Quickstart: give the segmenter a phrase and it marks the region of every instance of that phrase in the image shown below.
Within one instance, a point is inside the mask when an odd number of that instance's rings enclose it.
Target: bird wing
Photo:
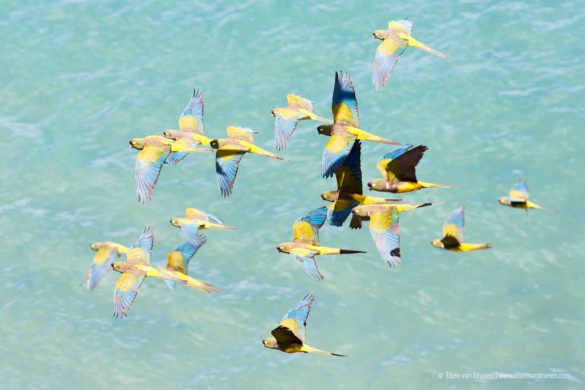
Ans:
[[[303,342],[300,338],[289,326],[293,326],[293,322],[296,326],[296,321],[291,319],[284,326],[282,323],[276,328],[271,331],[272,335],[276,340],[280,349],[285,350],[294,345],[298,345],[302,346]]]
[[[520,180],[514,184],[509,193],[509,197],[510,197],[512,201],[520,202],[524,202],[528,200],[529,199],[529,195],[527,186],[525,182],[521,180]]]
[[[293,224],[292,230],[293,228],[293,241],[299,241],[308,243],[312,245],[317,245],[318,241],[312,226],[311,224],[305,221],[298,221]]]
[[[220,189],[221,195],[225,197],[230,195],[234,185],[240,162],[245,153],[245,152],[240,151],[218,150],[216,154],[216,172],[217,182]]]
[[[250,129],[236,126],[228,126],[227,129],[228,138],[242,140],[251,143],[253,143],[254,135],[256,132]]]
[[[318,244],[318,233],[319,229],[323,226],[327,218],[327,208],[324,206],[317,208],[310,211],[298,219],[297,222],[302,221],[306,222],[310,224],[316,241]]]
[[[388,28],[398,33],[402,33],[406,34],[411,35],[412,28],[413,24],[411,21],[404,19],[396,21],[390,21],[388,24]]]
[[[358,105],[352,80],[350,75],[339,70],[336,75],[332,101],[332,110],[334,122],[339,122],[359,128],[359,122]]]
[[[402,181],[417,182],[416,173],[416,166],[419,162],[428,148],[422,145],[406,150],[401,154],[389,161],[386,167],[388,178],[396,177],[397,179]]]
[[[322,161],[322,177],[331,177],[344,162],[350,152],[357,137],[353,134],[342,132],[344,133],[334,133],[329,139],[324,149]]]
[[[319,270],[317,266],[316,260],[314,257],[306,256],[293,255],[294,258],[300,262],[304,272],[310,276],[317,281],[320,281],[324,279],[324,277]]]
[[[311,307],[314,302],[315,298],[313,294],[307,293],[297,304],[286,313],[282,320],[280,325],[283,325],[284,320],[293,319],[297,322],[297,329],[302,331],[298,331],[298,334],[303,342],[305,341],[307,320],[310,313]]]
[[[120,277],[115,287],[114,300],[114,317],[123,318],[127,316],[127,312],[130,308],[136,298],[140,287],[144,280],[145,276],[145,272],[125,271]]]
[[[153,227],[146,225],[143,232],[133,244],[131,248],[141,248],[148,253],[151,254],[153,248],[155,232]]]
[[[294,116],[292,115],[286,117],[279,114],[275,114],[275,141],[277,150],[281,150],[285,148],[288,144],[293,134],[296,129],[301,118],[305,117],[305,115],[297,112]]]
[[[399,212],[393,207],[379,211],[373,212],[370,216],[369,229],[378,251],[384,261],[391,267],[397,267],[401,264],[400,247],[399,222]]]
[[[99,282],[103,277],[110,267],[110,265],[118,255],[117,250],[113,247],[107,246],[99,249],[95,256],[94,255],[93,261],[86,275],[86,288],[91,291],[96,287]]]
[[[169,148],[160,147],[146,146],[136,155],[135,170],[136,191],[139,203],[147,203],[151,201],[152,197],[152,193],[157,182],[163,165],[169,155]]]
[[[197,245],[193,245],[191,242],[187,241],[179,245],[172,251],[168,253],[167,260],[167,267],[175,269],[185,274],[188,274],[188,266],[190,261],[192,257],[196,254],[200,247],[207,243],[207,238],[203,235],[198,234],[197,236],[198,238]]]
[[[341,166],[336,172],[336,177],[338,190],[344,191],[348,193],[357,194],[363,194],[362,182],[361,161],[361,141],[356,140],[353,145],[347,157]]]
[[[374,60],[374,68],[372,78],[373,84],[376,90],[381,90],[386,84],[389,77],[397,63],[398,60],[407,47],[407,42],[399,37],[397,34],[390,34],[377,48]]]
[[[203,135],[204,129],[203,118],[204,120],[204,95],[202,90],[195,89],[191,98],[182,113],[179,119],[179,127],[181,131],[188,131]]]
[[[456,239],[459,243],[463,242],[464,214],[464,208],[461,206],[454,210],[446,223],[443,228],[443,232],[444,238],[451,237]]]
[[[150,255],[147,251],[142,248],[138,247],[137,248],[133,248],[128,251],[126,255],[127,255],[127,262],[138,264],[143,264],[148,265],[150,261]]]
[[[350,214],[353,208],[359,205],[359,202],[352,199],[339,198],[329,206],[329,224],[333,226],[342,226],[345,221]]]
[[[223,220],[216,216],[207,212],[193,208],[187,208],[186,211],[186,217],[189,218],[193,218],[202,220],[207,222],[211,220],[219,224],[223,224]]]
[[[299,109],[304,109],[312,112],[313,111],[313,107],[312,102],[307,99],[301,97],[301,96],[294,94],[289,94],[288,93],[287,98],[288,107],[292,109],[294,108]]]

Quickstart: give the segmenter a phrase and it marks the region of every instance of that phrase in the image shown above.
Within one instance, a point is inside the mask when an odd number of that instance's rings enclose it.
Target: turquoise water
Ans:
[[[576,1],[487,2],[483,1],[394,3],[349,1],[307,2],[144,2],[121,6],[118,2],[26,2],[6,0],[0,4],[0,46],[1,134],[0,245],[0,388],[343,388],[580,388],[585,387],[583,233],[585,228],[583,130],[585,8]],[[336,188],[334,181],[319,178],[324,137],[317,135],[314,122],[303,123],[281,161],[245,156],[231,198],[219,198],[212,157],[199,154],[163,171],[151,204],[138,205],[134,191],[134,154],[127,139],[172,129],[193,88],[202,88],[206,95],[206,132],[223,136],[226,125],[239,124],[258,130],[257,144],[274,151],[272,108],[283,105],[286,93],[295,92],[313,100],[318,113],[328,117],[334,73],[339,68],[353,74],[363,128],[384,136],[430,147],[417,171],[421,180],[462,185],[450,190],[425,190],[403,196],[410,201],[442,200],[446,203],[401,215],[402,268],[390,270],[378,257],[368,232],[325,227],[320,235],[323,244],[366,250],[369,254],[325,257],[318,261],[326,279],[319,284],[306,277],[290,257],[276,253],[275,244],[289,239],[291,223],[305,211],[323,205],[319,193]],[[160,280],[146,280],[127,320],[112,319],[112,294],[117,275],[109,274],[92,294],[79,286],[93,255],[88,246],[93,241],[133,242],[146,223],[157,229],[153,263],[162,263],[168,251],[183,239],[167,221],[189,207],[196,207],[221,215],[237,232],[208,232],[209,242],[192,261],[191,273],[220,287],[225,293],[215,297],[178,287],[174,296]],[[371,84],[371,66],[377,43],[370,34],[389,20],[408,16],[414,23],[414,36],[451,56],[447,61],[409,48],[402,57],[385,90],[376,93]],[[351,356],[347,359],[288,355],[262,348],[261,340],[307,291],[318,297],[308,323],[309,344]],[[431,247],[450,211],[461,203],[466,206],[466,240],[492,242],[493,250],[462,254],[442,252]],[[499,206],[496,201],[520,177],[527,181],[534,200],[555,212],[525,212]],[[568,373],[569,380],[486,380],[440,379],[438,374],[495,372]],[[376,176],[375,162],[389,148],[369,142],[363,146],[362,164],[365,181]]]

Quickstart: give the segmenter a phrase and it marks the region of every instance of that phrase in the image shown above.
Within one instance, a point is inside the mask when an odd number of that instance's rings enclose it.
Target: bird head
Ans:
[[[368,208],[365,206],[357,206],[352,209],[351,212],[354,216],[362,217],[366,217],[369,216],[369,208]]]
[[[220,147],[219,142],[217,139],[214,139],[210,141],[210,146],[214,149],[218,149]]]
[[[276,248],[278,252],[283,253],[290,253],[290,247],[289,243],[282,243],[278,245],[277,246]]]
[[[441,249],[444,249],[444,245],[442,241],[440,239],[436,239],[431,242],[431,243],[433,247]]]
[[[179,218],[173,218],[170,220],[170,224],[175,227],[180,227],[180,223]]]
[[[387,190],[385,180],[381,179],[375,179],[373,180],[368,182],[367,185],[370,190],[383,191]]]
[[[384,34],[386,30],[375,30],[372,34],[374,38],[381,40],[384,40]]]
[[[112,269],[117,272],[123,273],[124,272],[124,268],[125,262],[113,262],[111,265]]]
[[[90,244],[90,248],[94,251],[98,251],[100,249],[101,245],[101,243],[95,242]]]
[[[144,138],[132,138],[134,139],[130,139],[129,142],[130,146],[135,149],[141,150],[143,149],[145,145],[145,141]]]
[[[331,136],[332,130],[333,125],[329,124],[327,125],[321,125],[317,127],[318,133],[322,135],[324,135]]]
[[[507,205],[507,206],[511,205],[511,202],[509,198],[507,197],[500,197],[499,199],[498,197],[498,202],[503,205]]]
[[[163,131],[163,136],[170,139],[175,140],[177,140],[179,131],[173,130],[168,129]]]
[[[326,201],[333,202],[336,200],[337,200],[338,196],[337,192],[333,191],[326,191],[321,194],[321,198]]]
[[[264,347],[272,349],[278,349],[278,345],[276,340],[274,337],[270,337],[262,340],[262,343]]]

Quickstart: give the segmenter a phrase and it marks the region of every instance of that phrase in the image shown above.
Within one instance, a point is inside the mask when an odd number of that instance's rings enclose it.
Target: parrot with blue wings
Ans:
[[[273,159],[284,160],[284,158],[263,149],[253,144],[255,131],[246,128],[235,126],[228,126],[227,131],[228,137],[221,139],[214,139],[210,142],[210,146],[216,150],[216,171],[217,181],[221,195],[225,197],[229,196],[232,192],[241,159],[247,153],[259,154]]]
[[[488,243],[465,243],[463,240],[464,216],[464,207],[460,206],[454,210],[443,228],[443,237],[440,239],[436,239],[431,242],[432,246],[439,249],[443,249],[451,251],[460,252],[472,251],[482,249],[486,249],[492,246]]]
[[[326,247],[320,245],[318,237],[318,231],[323,225],[327,217],[327,207],[320,207],[309,212],[297,220],[293,225],[293,241],[278,244],[276,248],[281,253],[291,254],[301,265],[304,271],[310,276],[317,281],[323,280],[324,278],[317,266],[315,257],[319,255],[331,255],[342,254],[365,253],[363,251]]]
[[[193,208],[187,208],[185,211],[185,217],[174,217],[169,221],[172,226],[180,228],[187,241],[196,246],[199,244],[199,230],[209,229],[228,230],[234,230],[238,228],[232,226],[224,225],[223,220],[216,216],[207,212]]]
[[[94,290],[109,269],[111,269],[111,263],[122,255],[127,253],[130,248],[117,243],[107,241],[109,242],[94,242],[89,246],[92,250],[97,252],[93,259],[90,267],[86,274],[85,284],[87,289],[90,291]]]
[[[374,63],[374,67],[372,79],[373,84],[376,90],[383,89],[400,56],[403,54],[407,47],[414,47],[443,58],[447,58],[447,55],[431,48],[427,45],[415,39],[411,34],[412,27],[413,23],[407,20],[400,20],[396,21],[389,21],[387,29],[377,30],[373,32],[373,37],[383,42],[377,47]]]
[[[370,190],[383,192],[400,193],[415,191],[424,188],[449,188],[449,186],[418,181],[416,174],[416,167],[419,162],[428,148],[423,145],[414,147],[409,144],[404,147],[395,149],[391,152],[386,154],[376,165],[382,176],[382,179],[375,179],[367,183]]]
[[[312,353],[327,356],[347,357],[347,356],[318,349],[306,344],[306,326],[311,307],[315,298],[313,294],[306,294],[297,304],[294,308],[290,309],[276,328],[271,331],[272,337],[265,338],[262,342],[265,348],[279,350],[286,353]]]
[[[500,197],[498,200],[499,203],[503,205],[526,210],[531,209],[539,209],[543,210],[543,207],[529,200],[529,195],[527,185],[525,181],[519,180],[514,184],[509,193],[508,197]]]
[[[356,140],[363,140],[388,144],[401,145],[398,142],[368,133],[359,128],[359,123],[358,104],[352,80],[349,74],[340,71],[335,74],[335,81],[332,102],[333,124],[321,125],[317,127],[318,133],[322,135],[330,136],[330,140],[326,143],[323,155],[321,172],[323,177],[330,177],[334,175],[336,171],[343,163],[348,156],[353,145]]]

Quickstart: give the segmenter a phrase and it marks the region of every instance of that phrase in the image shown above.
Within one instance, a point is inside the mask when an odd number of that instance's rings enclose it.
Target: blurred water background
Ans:
[[[2,165],[0,171],[0,389],[49,388],[401,388],[583,388],[585,377],[584,254],[584,63],[585,7],[579,1],[446,1],[442,2],[282,1],[207,2],[25,1],[4,0],[0,5],[0,124]],[[292,222],[306,211],[322,205],[320,192],[336,188],[334,181],[319,178],[324,137],[317,135],[314,123],[303,121],[281,162],[253,155],[244,157],[232,197],[221,200],[216,184],[213,157],[192,155],[178,166],[164,169],[150,205],[139,205],[135,198],[133,170],[135,154],[127,140],[173,128],[194,87],[205,90],[206,133],[221,137],[227,125],[238,124],[258,130],[257,144],[274,151],[272,108],[284,105],[286,93],[294,92],[313,100],[318,114],[329,116],[334,73],[339,68],[353,74],[363,129],[402,141],[431,147],[417,169],[420,180],[462,185],[450,190],[427,190],[404,195],[410,201],[444,200],[446,204],[401,215],[403,267],[392,271],[380,260],[367,230],[323,228],[320,239],[324,244],[366,250],[368,254],[320,258],[319,265],[326,279],[318,284],[306,276],[290,257],[276,253],[275,244],[290,239]],[[183,236],[167,222],[187,207],[197,207],[222,216],[238,232],[208,232],[209,242],[192,261],[190,273],[217,285],[225,294],[213,297],[180,287],[173,296],[161,281],[146,280],[127,320],[112,319],[112,294],[117,275],[109,274],[92,294],[79,285],[94,254],[87,245],[96,240],[131,244],[148,223],[157,229],[153,263],[160,263]],[[414,22],[413,36],[450,55],[447,61],[410,48],[403,56],[384,91],[376,93],[371,84],[371,69],[376,46],[370,32],[405,16]],[[352,357],[346,359],[288,355],[262,348],[261,340],[307,291],[317,296],[309,322],[308,343]],[[461,203],[466,206],[466,240],[492,242],[493,250],[465,254],[444,253],[431,247],[450,211]],[[555,212],[525,212],[499,206],[496,201],[520,177],[527,181],[534,200]],[[495,372],[566,373],[563,380],[440,380],[440,373]],[[363,146],[362,164],[365,181],[376,177],[375,161],[389,148],[369,142]]]

